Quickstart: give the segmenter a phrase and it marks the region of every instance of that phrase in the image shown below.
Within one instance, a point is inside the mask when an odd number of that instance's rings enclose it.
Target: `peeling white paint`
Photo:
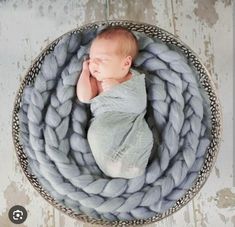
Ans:
[[[233,112],[232,107],[232,84],[233,79],[232,74],[233,67],[232,50],[232,12],[233,8],[231,0],[210,0],[206,1],[198,0],[193,1],[179,0],[168,0],[164,1],[158,0],[110,0],[110,6],[109,19],[123,19],[139,21],[156,25],[176,35],[184,42],[190,46],[208,68],[217,85],[219,95],[222,105],[224,120],[224,134],[216,165],[205,185],[190,203],[174,214],[158,223],[149,225],[151,227],[194,227],[235,226],[234,206],[234,199],[235,193],[232,187],[233,173],[232,145],[233,131],[231,126]],[[73,0],[69,1],[59,0],[30,0],[12,1],[0,1],[0,49],[0,89],[2,93],[0,100],[1,107],[0,116],[0,160],[4,160],[0,166],[1,179],[0,192],[0,226],[8,226],[7,210],[11,203],[22,202],[29,210],[27,224],[21,225],[27,227],[36,226],[53,226],[90,227],[94,225],[83,224],[65,215],[46,202],[34,189],[23,174],[16,158],[11,136],[11,116],[15,95],[21,81],[31,63],[48,44],[61,35],[70,30],[89,22],[105,20],[106,15],[105,0]],[[19,197],[11,198],[14,193]]]

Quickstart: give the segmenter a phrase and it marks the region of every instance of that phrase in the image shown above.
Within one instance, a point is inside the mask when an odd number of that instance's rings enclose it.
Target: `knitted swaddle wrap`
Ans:
[[[118,178],[114,179],[105,176],[98,168],[92,155],[86,136],[88,122],[90,118],[90,112],[86,105],[76,102],[75,87],[81,70],[83,57],[87,52],[90,41],[96,36],[97,30],[93,29],[75,34],[67,34],[60,40],[51,53],[46,56],[34,83],[25,88],[19,114],[20,128],[20,139],[29,161],[29,171],[36,176],[43,188],[61,204],[74,210],[78,213],[85,214],[95,219],[114,220],[122,220],[145,219],[166,211],[189,189],[197,177],[203,163],[206,150],[210,142],[210,133],[211,127],[210,122],[209,105],[206,96],[201,88],[196,75],[184,57],[179,53],[157,39],[148,37],[141,33],[136,33],[140,46],[140,52],[135,62],[135,67],[146,72],[146,78],[148,98],[148,108],[150,127],[154,133],[158,132],[160,140],[154,155],[149,164],[144,175],[130,180]]]

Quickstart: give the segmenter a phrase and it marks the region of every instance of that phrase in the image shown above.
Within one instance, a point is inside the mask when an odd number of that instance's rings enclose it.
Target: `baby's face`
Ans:
[[[126,70],[123,70],[124,68],[125,57],[122,56],[117,52],[119,44],[117,42],[106,39],[98,39],[93,42],[90,49],[90,55],[89,68],[91,75],[97,79],[99,81],[101,81],[108,78],[119,79],[123,78],[126,74]]]

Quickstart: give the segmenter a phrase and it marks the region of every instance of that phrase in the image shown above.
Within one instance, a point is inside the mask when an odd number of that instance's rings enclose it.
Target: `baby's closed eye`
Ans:
[[[90,62],[92,63],[99,64],[105,62],[109,61],[108,60],[107,58],[90,58]]]

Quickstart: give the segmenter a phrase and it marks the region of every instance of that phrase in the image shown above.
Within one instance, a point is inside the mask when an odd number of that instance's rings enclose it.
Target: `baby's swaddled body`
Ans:
[[[147,124],[144,117],[146,112],[146,107],[147,103],[144,74],[139,74],[136,70],[131,70],[132,74],[131,79],[113,87],[111,90],[104,92],[90,100],[93,117],[88,132],[88,141],[97,164],[104,173],[108,176],[126,178],[131,178],[139,176],[144,173],[151,151],[153,144],[153,138],[152,133]]]

